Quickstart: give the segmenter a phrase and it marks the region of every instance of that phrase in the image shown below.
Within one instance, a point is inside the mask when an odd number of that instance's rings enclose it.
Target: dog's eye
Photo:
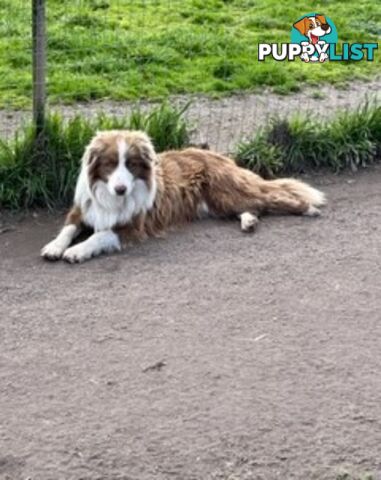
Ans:
[[[127,168],[129,167],[131,168],[132,166],[132,168],[137,165],[137,163],[135,159],[129,158],[127,160],[126,158],[125,164]]]
[[[149,165],[142,159],[130,159],[126,161],[126,167],[132,170],[142,169],[144,170],[149,168]]]
[[[112,172],[115,168],[117,164],[118,163],[109,159],[103,159],[101,162],[101,167],[104,172],[108,173]]]
[[[309,28],[313,29],[311,28],[313,28],[313,24],[311,23],[309,26]]]

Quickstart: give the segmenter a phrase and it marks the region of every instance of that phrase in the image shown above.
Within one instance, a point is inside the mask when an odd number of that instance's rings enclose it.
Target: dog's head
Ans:
[[[154,165],[157,159],[152,143],[148,137],[144,132],[136,131],[116,131],[110,131],[98,132],[87,147],[83,160],[87,172],[90,189],[94,193],[97,188],[101,187],[102,191],[107,190],[108,194],[114,197],[125,198],[129,196],[139,184],[145,183],[149,192],[152,185],[152,178]]]
[[[305,36],[309,39],[310,43],[315,44],[319,41],[321,37],[331,32],[331,28],[327,22],[325,16],[318,14],[314,16],[304,17],[293,25],[301,34]]]

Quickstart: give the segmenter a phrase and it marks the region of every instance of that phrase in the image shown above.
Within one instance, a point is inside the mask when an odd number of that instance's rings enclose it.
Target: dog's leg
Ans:
[[[56,238],[43,247],[41,251],[41,255],[44,259],[48,260],[53,261],[59,260],[62,256],[64,252],[70,245],[76,236],[80,233],[81,227],[81,222],[82,216],[79,207],[73,207],[68,214],[66,218],[65,224]]]
[[[80,263],[86,261],[92,257],[100,255],[102,253],[109,253],[121,250],[121,246],[119,236],[111,230],[106,230],[104,231],[96,232],[86,240],[71,247],[66,250],[63,255],[63,260],[64,260],[70,263]]]
[[[145,230],[145,219],[146,213],[142,213],[137,216],[135,223],[135,232],[136,238],[140,241],[144,241],[148,236]]]
[[[239,215],[239,216],[241,223],[241,230],[246,233],[253,232],[255,229],[259,221],[257,216],[249,212],[243,212],[243,213]]]

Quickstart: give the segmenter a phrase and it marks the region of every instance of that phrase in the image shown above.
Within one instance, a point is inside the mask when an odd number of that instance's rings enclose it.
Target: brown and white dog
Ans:
[[[309,43],[313,45],[319,44],[324,46],[325,42],[320,38],[331,32],[331,28],[328,23],[324,15],[317,14],[314,16],[308,16],[303,18],[297,22],[293,25],[302,35],[308,38],[308,42],[302,42],[301,45],[306,45]],[[328,59],[328,54],[325,52],[321,52],[319,57],[313,56],[310,57],[307,53],[302,54],[301,57],[305,62],[314,61],[318,61],[323,62]]]
[[[69,263],[82,262],[100,254],[120,250],[129,239],[160,235],[174,226],[189,222],[206,213],[221,217],[236,217],[240,219],[242,232],[252,231],[257,224],[259,215],[268,212],[297,214],[313,216],[320,214],[318,208],[326,202],[323,193],[298,180],[292,179],[265,180],[247,169],[238,167],[233,160],[210,151],[191,148],[180,151],[170,151],[157,155],[149,138],[145,133],[137,131],[107,131],[96,134],[85,151],[75,193],[74,204],[67,216],[65,224],[58,236],[41,250],[41,255],[48,260],[63,259]],[[84,226],[92,228],[94,232],[89,238],[72,246],[72,242]]]

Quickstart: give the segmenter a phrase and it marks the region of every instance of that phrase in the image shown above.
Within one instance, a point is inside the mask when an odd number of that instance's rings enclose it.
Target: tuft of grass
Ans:
[[[326,168],[337,172],[347,168],[353,171],[371,164],[381,158],[381,106],[367,103],[355,111],[345,111],[340,113],[333,119],[318,123],[306,117],[296,117],[289,119],[274,118],[267,126],[257,133],[253,139],[241,142],[237,148],[236,156],[240,163],[257,172],[267,177],[283,174],[296,174],[320,168]]]
[[[183,116],[190,104],[190,101],[177,110],[165,103],[147,115],[138,110],[132,113],[129,122],[129,128],[143,130],[147,132],[153,141],[156,150],[160,152],[169,149],[176,149],[181,148],[188,144],[190,140],[189,133],[189,128]]]
[[[88,143],[94,131],[93,125],[78,116],[65,124],[58,115],[52,115],[47,119],[44,132],[38,135],[35,128],[29,124],[24,128],[21,134],[17,134],[14,140],[8,143],[3,140],[0,144],[0,206],[4,208],[19,209],[31,206],[54,208],[68,203],[72,195],[73,188],[84,146]]]
[[[0,208],[17,209],[32,207],[46,207],[50,209],[58,208],[69,204],[72,198],[81,158],[85,147],[97,130],[118,129],[143,129],[150,135],[157,151],[185,147],[189,142],[189,132],[183,116],[188,105],[180,109],[164,104],[147,113],[135,109],[129,117],[123,119],[101,115],[91,121],[79,116],[65,122],[58,114],[48,116],[43,132],[38,135],[33,125],[26,125],[20,133],[11,141],[0,141]]]
[[[337,475],[335,480],[375,480],[375,479],[373,475],[374,474],[368,473],[361,475],[353,475],[345,471],[343,471],[338,474]]]

